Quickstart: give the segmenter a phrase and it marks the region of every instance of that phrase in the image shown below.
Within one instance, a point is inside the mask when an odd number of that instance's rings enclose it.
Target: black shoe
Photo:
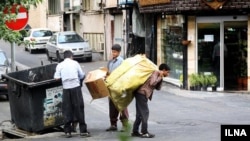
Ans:
[[[67,138],[71,138],[72,137],[71,133],[65,133],[65,137]]]
[[[130,134],[132,135],[130,136],[135,137],[141,137],[142,134],[138,132],[134,132]]]
[[[77,130],[77,126],[78,122],[74,121],[71,128],[72,130],[72,132],[76,133],[77,132],[76,128]]]
[[[85,133],[80,133],[80,136],[83,137],[91,137],[90,133],[88,132],[83,132]]]
[[[105,130],[107,131],[117,131],[117,127],[113,125],[111,126],[110,127]]]
[[[76,130],[76,127],[75,129],[73,125],[71,128],[71,131],[74,133],[78,132]]]
[[[144,133],[139,137],[144,138],[151,138],[155,137],[155,135],[150,133]]]

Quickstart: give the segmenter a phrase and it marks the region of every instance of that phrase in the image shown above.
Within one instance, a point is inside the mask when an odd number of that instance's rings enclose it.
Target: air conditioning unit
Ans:
[[[76,6],[80,6],[82,2],[81,0],[73,0],[73,4],[71,5]]]
[[[73,11],[81,11],[79,10],[83,7],[79,6],[73,6]]]

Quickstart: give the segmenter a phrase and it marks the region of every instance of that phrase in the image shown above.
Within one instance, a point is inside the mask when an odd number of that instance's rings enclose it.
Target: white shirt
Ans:
[[[59,63],[56,68],[56,73],[55,71],[54,78],[56,79],[61,78],[63,86],[63,89],[69,89],[74,88],[80,86],[80,82],[79,80],[83,78],[85,75],[86,74],[82,71],[81,67],[78,62],[69,58],[65,58],[63,62]]]

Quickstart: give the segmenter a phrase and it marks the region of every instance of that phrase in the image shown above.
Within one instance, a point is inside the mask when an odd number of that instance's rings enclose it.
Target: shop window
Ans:
[[[48,3],[48,10],[49,8],[48,13],[49,15],[58,14],[59,14],[61,10],[60,7],[60,0],[49,0]]]
[[[183,73],[183,46],[181,43],[183,35],[183,30],[181,17],[175,16],[167,16],[165,20],[163,20],[162,29],[162,47],[164,62],[168,64],[171,68],[170,78],[178,79],[178,81],[180,77]]]

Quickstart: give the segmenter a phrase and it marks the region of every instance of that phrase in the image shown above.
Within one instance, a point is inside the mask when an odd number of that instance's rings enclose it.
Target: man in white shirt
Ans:
[[[74,115],[76,117],[77,121],[79,121],[80,132],[80,136],[83,137],[88,137],[91,135],[90,134],[87,130],[87,126],[85,122],[84,103],[80,84],[81,80],[83,80],[86,74],[82,71],[81,67],[77,61],[73,60],[73,53],[70,51],[65,51],[64,54],[64,61],[63,61],[57,65],[55,75],[54,73],[54,78],[62,81],[63,89],[62,110],[63,115],[64,119],[64,131],[66,135],[67,138],[71,137],[72,127],[72,123],[74,119]]]

